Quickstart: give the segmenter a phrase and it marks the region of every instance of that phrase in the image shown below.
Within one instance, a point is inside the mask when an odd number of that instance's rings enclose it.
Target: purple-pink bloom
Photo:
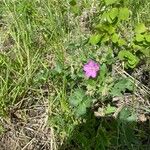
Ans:
[[[92,60],[89,60],[87,64],[84,65],[83,69],[85,72],[86,77],[90,77],[95,78],[96,77],[100,67],[99,68],[99,64]]]

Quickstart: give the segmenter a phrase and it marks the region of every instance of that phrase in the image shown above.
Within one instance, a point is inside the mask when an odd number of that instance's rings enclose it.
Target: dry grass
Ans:
[[[24,108],[19,107],[20,103],[16,104],[14,107],[9,110],[9,117],[4,119],[5,118],[1,118],[0,122],[2,125],[4,129],[4,131],[0,139],[0,146],[2,150],[9,150],[7,149],[14,150],[56,150],[57,146],[54,132],[53,128],[48,125],[48,118],[50,115],[49,100],[47,99],[43,99],[38,100],[34,97],[29,97],[22,100],[22,101]],[[35,104],[32,104],[29,100],[30,98],[34,98],[34,102],[37,101]]]

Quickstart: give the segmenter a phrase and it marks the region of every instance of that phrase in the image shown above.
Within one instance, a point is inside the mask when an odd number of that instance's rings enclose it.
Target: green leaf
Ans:
[[[106,5],[110,5],[115,3],[119,0],[104,0]]]
[[[135,113],[131,112],[131,111],[128,107],[124,107],[121,111],[119,115],[119,119],[123,121],[130,122],[136,122],[137,120],[137,115]]]
[[[123,121],[124,121],[131,115],[131,111],[128,109],[130,108],[124,107],[121,111],[119,115],[119,119]]]
[[[107,22],[112,23],[112,21],[110,17],[109,12],[104,12],[101,17],[102,20],[105,21],[109,21]]]
[[[102,39],[101,42],[104,43],[108,41],[109,41],[109,35],[107,34],[105,34]]]
[[[111,107],[109,103],[108,105],[105,110],[106,111],[104,111],[106,115],[109,114],[114,113],[115,112],[117,108],[112,106]]]
[[[113,42],[113,43],[117,43],[119,39],[119,38],[118,34],[114,33],[111,38]]]
[[[132,114],[132,115],[126,118],[126,121],[131,122],[136,122],[137,120],[137,115],[136,114]]]
[[[138,42],[140,42],[144,41],[144,35],[140,34],[136,34],[135,40]]]
[[[76,110],[75,112],[77,116],[78,117],[84,115],[86,112],[86,106],[83,102],[83,104],[79,105]]]
[[[77,116],[78,117],[86,113],[86,109],[90,107],[91,105],[92,99],[89,97],[85,95],[85,91],[84,91],[81,89],[76,89],[75,92],[73,92],[69,98],[69,103],[72,107],[74,111]]]
[[[115,33],[115,27],[111,26],[113,25],[103,24],[99,24],[95,26],[95,29],[98,30],[101,34],[104,33],[112,34]]]
[[[99,43],[101,39],[101,35],[97,34],[95,34],[91,36],[89,42],[90,44],[95,45]]]
[[[113,8],[109,11],[109,15],[112,20],[114,20],[118,15],[118,8]]]
[[[141,48],[140,51],[141,52],[148,58],[150,58],[150,49]]]
[[[140,24],[137,24],[135,28],[135,32],[141,34],[139,33],[143,33],[146,32],[146,28],[144,24],[142,23],[138,23]]]
[[[74,107],[79,105],[83,100],[85,96],[84,91],[80,89],[78,89],[73,93],[72,93],[69,99],[69,103],[72,104],[70,105]]]
[[[121,46],[126,45],[126,41],[125,40],[120,38],[118,41],[118,45]]]
[[[103,29],[109,33],[107,34],[113,34],[115,32],[115,28],[113,26],[109,25],[105,25],[104,24]]]
[[[78,5],[74,5],[71,7],[71,11],[76,15],[78,15],[80,12],[80,7]]]
[[[86,106],[86,108],[89,108],[91,105],[92,99],[91,98],[86,96],[86,99],[85,97],[84,102]]]
[[[113,87],[111,91],[111,95],[114,96],[122,96],[122,92],[125,92],[126,88],[127,89],[131,91],[133,90],[133,83],[127,78],[119,80],[116,84],[115,82],[115,85]]]
[[[126,50],[123,50],[119,52],[118,57],[121,61],[122,60],[126,61],[127,65],[126,63],[126,66],[131,68],[135,68],[135,67],[139,62],[139,58],[138,57],[134,55],[130,52]]]
[[[149,42],[150,42],[150,35],[148,34],[146,34],[145,37],[146,41]]]
[[[106,64],[102,64],[101,67],[100,71],[101,69],[100,73],[99,77],[98,77],[100,81],[99,85],[100,84],[103,83],[105,79],[107,71],[107,67]]]
[[[134,49],[138,50],[142,49],[142,46],[138,45],[134,43],[131,44]]]
[[[120,8],[119,10],[119,14],[118,18],[121,20],[127,20],[129,17],[129,9],[127,8]]]

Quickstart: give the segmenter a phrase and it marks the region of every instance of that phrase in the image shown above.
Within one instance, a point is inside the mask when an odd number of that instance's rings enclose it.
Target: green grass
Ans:
[[[84,16],[82,12],[91,10],[93,6],[97,9],[101,8],[101,3],[96,0],[85,0],[79,3],[79,11],[77,11],[69,5],[69,0],[34,0],[30,1],[24,0],[2,0],[0,3],[0,114],[3,119],[8,117],[10,108],[23,106],[24,98],[27,102],[36,103],[33,98],[36,94],[39,102],[42,99],[48,100],[49,106],[49,119],[48,123],[55,131],[57,141],[57,146],[59,147],[60,143],[76,145],[77,142],[78,149],[82,148],[89,149],[94,146],[97,145],[102,150],[106,148],[122,150],[127,148],[129,149],[146,150],[146,146],[142,145],[139,140],[148,136],[144,131],[144,127],[138,128],[134,123],[132,127],[137,128],[137,135],[131,135],[128,131],[128,125],[118,121],[112,121],[112,127],[109,123],[109,119],[105,118],[99,120],[90,116],[85,117],[87,123],[83,123],[81,119],[76,119],[68,103],[68,93],[74,92],[72,90],[80,81],[81,72],[77,78],[77,84],[67,79],[70,72],[73,76],[78,69],[82,66],[82,60],[86,60],[96,47],[93,47],[87,44],[90,33],[91,33],[90,28],[97,19],[93,13],[89,18],[89,31],[84,31],[83,28],[80,16]],[[148,27],[150,24],[150,4],[149,0],[129,0],[130,4],[129,8],[132,10],[133,14],[131,23],[144,22]],[[45,96],[45,85],[48,85],[48,96]],[[72,135],[75,129],[80,133],[76,134]],[[88,144],[87,140],[90,144],[91,140],[95,145]],[[68,70],[64,75],[63,70]],[[80,57],[84,55],[84,59]],[[110,148],[106,147],[110,144]],[[67,68],[72,67],[70,70]],[[80,129],[84,128],[81,132]],[[79,138],[79,141],[75,140]],[[132,141],[130,140],[135,137]]]

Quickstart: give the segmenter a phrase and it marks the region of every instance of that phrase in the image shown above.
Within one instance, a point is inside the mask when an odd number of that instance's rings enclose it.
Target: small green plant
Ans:
[[[125,61],[125,67],[128,68],[135,68],[136,66],[139,62],[139,58],[135,55],[134,55],[130,52],[126,50],[123,50],[119,52],[118,57],[121,61]]]
[[[113,96],[122,96],[122,95],[125,91],[126,90],[133,91],[133,86],[132,82],[128,79],[127,78],[125,79],[121,79],[115,83],[111,90],[112,97]]]
[[[142,56],[146,57],[144,58],[149,58],[150,56],[149,50],[150,34],[147,28],[144,24],[144,23],[136,23],[132,31],[133,33],[134,31],[134,36],[132,36],[130,40],[125,37],[127,36],[124,36],[124,30],[127,30],[126,27],[123,27],[123,24],[126,24],[127,27],[130,23],[130,19],[132,15],[132,12],[126,6],[128,2],[124,4],[124,1],[111,1],[104,0],[104,1],[107,6],[104,11],[102,15],[100,13],[99,19],[99,23],[93,26],[94,30],[94,34],[92,34],[89,40],[89,43],[93,45],[98,45],[105,44],[115,49],[114,53],[116,53],[116,54],[121,61],[126,61],[125,66],[127,68],[134,68],[138,65],[140,61],[145,61],[146,64],[147,59],[144,60]],[[140,56],[139,52],[141,52]]]
[[[70,96],[69,98],[69,102],[71,106],[72,106],[74,110],[76,115],[79,116],[84,115],[86,113],[86,109],[90,107],[91,106],[91,102],[92,102],[90,97],[89,97],[85,95],[85,91],[84,91],[80,89],[76,89]]]

